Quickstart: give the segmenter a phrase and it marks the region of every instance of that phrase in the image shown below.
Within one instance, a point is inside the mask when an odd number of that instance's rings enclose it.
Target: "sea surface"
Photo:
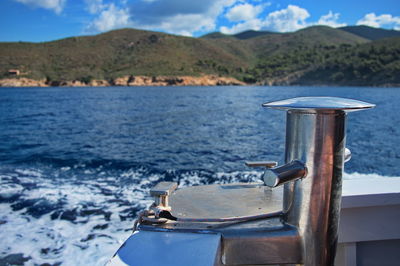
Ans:
[[[353,98],[377,104],[375,109],[348,114],[347,144],[354,156],[345,166],[345,178],[400,178],[400,88],[314,87],[229,87],[136,87],[90,88],[0,88],[0,265],[19,262],[28,265],[103,265],[130,234],[136,213],[150,205],[149,189],[159,181],[177,181],[182,186],[205,184],[255,181],[260,179],[261,171],[245,168],[245,160],[270,160],[283,161],[285,130],[285,115],[283,111],[262,109],[261,103],[299,96],[335,96]]]

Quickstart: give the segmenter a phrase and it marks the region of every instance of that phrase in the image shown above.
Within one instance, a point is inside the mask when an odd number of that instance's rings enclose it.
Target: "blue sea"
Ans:
[[[57,265],[103,265],[130,234],[136,213],[150,204],[149,189],[159,181],[177,181],[182,186],[216,183],[244,182],[260,180],[260,170],[249,169],[243,164],[247,160],[275,160],[282,163],[283,159],[285,132],[285,112],[263,109],[261,103],[299,96],[332,96],[353,98],[377,104],[377,108],[348,114],[347,145],[354,155],[345,167],[345,178],[398,178],[400,174],[400,88],[338,87],[228,87],[117,87],[95,88],[0,88],[0,264],[12,261],[32,265],[47,263]]]

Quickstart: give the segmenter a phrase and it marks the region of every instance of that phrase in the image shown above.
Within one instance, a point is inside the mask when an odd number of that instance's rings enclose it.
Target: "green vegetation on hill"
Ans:
[[[93,79],[111,79],[127,75],[170,76],[213,74],[224,76],[231,76],[250,83],[269,84],[329,84],[352,85],[377,85],[400,84],[400,38],[393,37],[382,40],[371,41],[372,35],[378,38],[376,33],[366,36],[365,31],[370,27],[357,26],[358,32],[321,26],[314,26],[293,33],[275,34],[268,32],[249,31],[235,35],[226,35],[219,33],[212,33],[200,38],[192,38],[153,32],[130,29],[117,30],[94,36],[74,37],[46,43],[0,43],[0,78],[8,77],[7,70],[18,69],[23,72],[22,76],[37,79],[45,79],[52,81],[79,80],[87,83]]]
[[[395,38],[369,43],[353,45],[348,44],[332,45],[324,45],[320,44],[304,48],[296,48],[286,53],[281,53],[261,59],[259,63],[249,71],[249,77],[267,84],[292,84],[345,85],[379,85],[400,84],[400,38]]]
[[[205,40],[171,35],[167,34],[129,29],[122,29],[94,36],[76,37],[45,43],[0,43],[0,72],[3,78],[8,69],[16,68],[22,70],[28,77],[37,78],[46,78],[52,80],[69,80],[106,79],[110,79],[126,75],[146,75],[150,76],[167,75],[186,75],[213,74],[228,75],[236,69],[248,66],[239,60],[235,55],[231,54],[220,48],[211,44]]]

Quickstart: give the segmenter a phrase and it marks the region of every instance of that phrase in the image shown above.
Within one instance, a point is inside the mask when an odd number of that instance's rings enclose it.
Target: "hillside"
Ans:
[[[21,77],[46,80],[46,84],[60,84],[60,82],[76,80],[82,83],[88,83],[92,80],[104,80],[110,84],[116,84],[115,80],[124,77],[129,80],[136,76],[169,76],[165,80],[176,80],[172,77],[215,75],[235,78],[248,83],[275,85],[291,84],[374,85],[378,86],[400,84],[400,38],[392,38],[370,41],[370,35],[363,37],[358,30],[355,35],[349,31],[322,26],[314,26],[291,33],[275,33],[249,31],[234,35],[226,35],[219,33],[212,33],[199,38],[184,37],[155,32],[127,29],[117,30],[94,36],[75,37],[44,43],[0,43],[0,78],[9,78],[8,69],[19,69],[22,73]]]
[[[305,49],[294,49],[290,52],[262,58],[259,62],[249,73],[252,78],[262,84],[275,85],[297,84],[300,85],[350,85],[373,86],[393,85],[400,84],[400,38],[391,38],[356,45],[342,44],[335,46],[317,45],[313,47]]]
[[[177,36],[161,33],[128,29],[122,29],[94,36],[76,37],[45,43],[0,43],[0,72],[3,76],[8,69],[17,68],[26,73],[26,77],[39,78],[44,78],[52,80],[83,80],[92,78],[103,79],[109,79],[127,75],[145,75],[149,76],[168,75],[197,75],[201,73],[208,74],[227,74],[237,68],[242,67],[247,67],[246,63],[241,61],[235,56],[216,46],[210,44],[206,40]]]
[[[400,37],[384,39],[354,47],[341,47],[338,49],[321,64],[310,71],[297,81],[301,84],[328,84],[351,85],[361,85],[365,86],[374,85],[396,85],[400,84]]]

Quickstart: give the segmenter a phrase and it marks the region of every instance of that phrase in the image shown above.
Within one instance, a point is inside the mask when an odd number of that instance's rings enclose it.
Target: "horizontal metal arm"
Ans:
[[[274,167],[278,165],[278,163],[274,161],[247,161],[249,162],[245,162],[246,166],[251,167],[263,167],[270,168]]]
[[[266,170],[263,177],[265,184],[269,187],[275,187],[288,182],[305,177],[307,174],[307,168],[304,163],[298,160],[294,160],[282,166]]]

